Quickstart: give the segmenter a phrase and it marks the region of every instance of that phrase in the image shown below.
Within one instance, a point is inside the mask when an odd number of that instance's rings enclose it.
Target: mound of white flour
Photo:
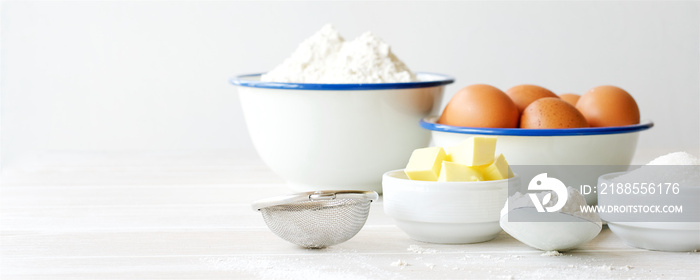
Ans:
[[[647,165],[700,165],[700,159],[686,152],[673,152],[675,153],[670,153],[666,155],[658,157],[648,163]]]
[[[416,81],[416,75],[408,69],[408,67],[393,54],[390,46],[370,32],[365,33],[351,41],[345,41],[341,35],[328,23],[313,35],[302,42],[293,54],[282,63],[261,77],[261,81],[274,82],[309,83],[327,83],[331,84],[344,83],[387,83]]]
[[[673,182],[685,186],[698,186],[700,183],[700,158],[686,152],[674,152],[656,158],[645,165],[622,175],[612,179],[613,181],[618,182]],[[664,165],[673,167],[660,170],[659,165],[664,166]]]

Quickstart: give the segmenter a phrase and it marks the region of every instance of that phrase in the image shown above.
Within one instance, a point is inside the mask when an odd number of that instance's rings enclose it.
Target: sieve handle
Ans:
[[[254,211],[258,211],[261,209],[273,206],[302,202],[331,200],[336,199],[353,199],[374,201],[378,199],[378,194],[374,191],[335,190],[337,191],[327,190],[322,191],[306,192],[268,198],[256,201],[251,206]]]

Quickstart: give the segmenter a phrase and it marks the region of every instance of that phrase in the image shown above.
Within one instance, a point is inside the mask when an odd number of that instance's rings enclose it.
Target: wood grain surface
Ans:
[[[590,243],[558,256],[548,256],[519,242],[503,232],[495,240],[476,244],[448,245],[425,243],[412,240],[394,225],[392,219],[384,214],[381,200],[374,202],[365,227],[352,239],[344,243],[321,250],[303,249],[282,240],[269,231],[260,214],[251,209],[250,203],[258,199],[290,192],[280,178],[276,176],[258,159],[236,159],[206,164],[205,158],[195,164],[173,164],[157,170],[157,163],[136,168],[116,169],[108,164],[83,165],[57,170],[51,167],[41,167],[26,173],[5,174],[0,191],[0,279],[7,279],[452,279],[493,278],[498,279],[585,278],[700,279],[700,254],[646,251],[628,246],[606,228]]]

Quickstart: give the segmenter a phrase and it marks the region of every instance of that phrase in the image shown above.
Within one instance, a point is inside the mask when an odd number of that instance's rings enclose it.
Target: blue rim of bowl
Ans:
[[[436,122],[437,117],[425,117],[420,122],[421,127],[428,130],[435,131],[453,133],[501,136],[499,135],[516,136],[568,136],[591,135],[618,134],[636,132],[646,130],[654,126],[653,122],[649,121],[645,121],[639,124],[634,125],[610,127],[567,128],[565,129],[533,129],[511,128],[491,128],[469,127],[463,127],[440,124]]]
[[[425,81],[398,83],[363,83],[341,84],[296,83],[263,82],[258,80],[263,73],[239,75],[229,80],[231,83],[238,86],[259,88],[280,89],[307,90],[374,90],[403,89],[433,87],[450,84],[454,82],[454,77],[441,74],[424,72],[417,72],[416,76],[432,76],[436,78]]]

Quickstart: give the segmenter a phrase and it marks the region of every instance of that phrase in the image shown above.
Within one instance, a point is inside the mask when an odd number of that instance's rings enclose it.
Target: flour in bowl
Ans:
[[[335,28],[328,23],[313,35],[302,42],[293,54],[282,63],[267,73],[261,76],[261,81],[272,82],[309,83],[337,84],[342,83],[389,83],[417,81],[416,75],[391,51],[391,47],[371,32],[366,32],[352,41],[345,41]]]
[[[683,186],[698,186],[700,183],[700,159],[694,155],[684,152],[674,152],[656,158],[645,165],[615,178],[611,180],[618,182],[673,182],[678,183]],[[663,168],[658,166],[672,166],[669,168]]]
[[[675,152],[662,156],[658,157],[648,163],[647,165],[700,165],[700,159],[691,154],[684,152]]]

